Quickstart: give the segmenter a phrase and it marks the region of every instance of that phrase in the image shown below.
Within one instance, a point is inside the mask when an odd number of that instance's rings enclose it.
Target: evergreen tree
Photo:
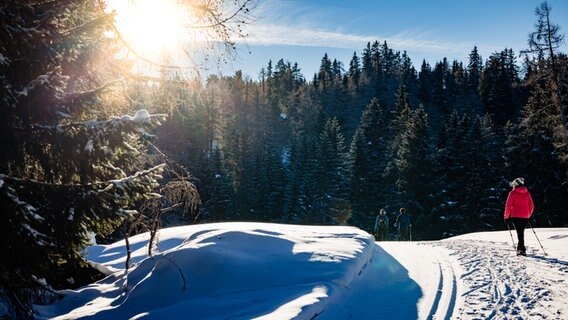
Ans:
[[[410,58],[405,51],[404,51],[401,57],[401,63],[400,70],[401,84],[404,85],[411,94],[411,96],[415,96],[418,92],[419,85],[418,84],[417,73]]]
[[[351,167],[351,201],[353,205],[354,214],[352,220],[355,225],[371,230],[372,225],[376,210],[384,199],[381,192],[384,191],[384,183],[381,178],[386,166],[388,153],[387,144],[387,137],[388,133],[387,120],[385,113],[385,108],[379,104],[377,99],[373,99],[366,108],[361,116],[361,121],[350,146],[349,155]]]
[[[481,55],[479,55],[478,50],[475,45],[469,56],[469,60],[467,69],[468,79],[468,83],[469,89],[473,92],[477,92],[479,85],[480,80],[483,69],[483,61]]]
[[[389,129],[391,136],[390,153],[392,157],[397,154],[399,149],[402,138],[403,133],[406,129],[407,124],[411,117],[412,112],[410,102],[409,104],[408,94],[405,87],[401,85],[396,95],[395,109],[392,112],[392,116],[391,121],[389,125]]]
[[[419,74],[419,97],[420,101],[424,104],[428,104],[430,102],[431,98],[432,83],[431,82],[432,71],[430,65],[424,60],[423,60]]]
[[[502,166],[493,165],[500,157],[502,147],[497,139],[491,123],[488,118],[473,117],[473,121],[467,114],[460,117],[455,110],[446,123],[439,138],[434,171],[438,193],[435,197],[436,203],[433,210],[432,221],[434,226],[433,231],[441,236],[450,236],[491,226],[496,227],[497,223],[501,223],[500,219],[501,206],[499,185],[503,177]]]
[[[320,68],[317,74],[317,83],[314,84],[319,91],[324,91],[330,86],[333,79],[332,63],[327,54],[327,52],[322,59],[321,63]]]
[[[338,120],[335,118],[328,120],[320,136],[320,143],[321,149],[320,153],[319,190],[318,194],[319,198],[317,221],[322,224],[339,223],[344,223],[349,217],[344,215],[350,214],[348,198],[347,185],[349,179],[348,160],[344,145],[344,140]]]
[[[135,213],[135,205],[152,196],[163,166],[150,167],[144,158],[145,142],[151,136],[145,131],[158,125],[163,116],[150,114],[145,110],[138,111],[135,115],[105,118],[115,110],[126,109],[122,101],[112,99],[121,87],[112,85],[122,70],[122,62],[117,59],[115,41],[103,34],[112,30],[113,15],[105,13],[100,2],[84,1],[66,2],[8,1],[2,5],[1,40],[0,89],[0,139],[6,147],[0,156],[0,245],[4,248],[0,254],[0,286],[11,301],[18,318],[32,317],[30,304],[33,298],[51,290],[42,279],[55,289],[83,285],[93,280],[96,273],[84,273],[89,268],[81,255],[91,232],[106,236]]]
[[[337,60],[338,59],[334,59],[332,63],[332,77],[334,81],[341,81],[341,78],[344,71],[343,63],[342,62]]]
[[[355,52],[350,62],[347,76],[349,77],[348,88],[348,92],[352,92],[355,93],[358,91],[359,87],[360,80],[361,74],[360,65],[360,61],[356,53],[357,52]]]
[[[380,81],[380,79],[383,79],[384,75],[384,53],[382,49],[381,51],[382,46],[381,45],[378,41],[374,41],[371,47],[371,63],[373,67],[375,76],[377,77],[377,81]]]
[[[484,109],[484,113],[490,114],[496,125],[502,125],[511,120],[518,114],[519,107],[522,103],[521,94],[519,91],[519,83],[518,68],[515,64],[515,57],[511,49],[506,49],[498,53],[491,55],[486,65],[481,77],[479,87],[479,93]]]
[[[501,130],[496,130],[491,118],[486,114],[481,120],[481,134],[479,139],[474,135],[473,139],[475,144],[477,140],[480,150],[478,156],[480,159],[478,167],[478,176],[482,184],[481,189],[483,199],[476,205],[485,204],[477,213],[480,219],[480,223],[479,228],[497,229],[498,230],[502,228],[502,222],[501,217],[503,202],[501,197],[506,186],[504,183],[506,174],[506,169],[503,163],[504,137]]]
[[[434,191],[436,192],[435,201],[429,223],[432,227],[431,233],[439,235],[448,236],[457,234],[461,226],[463,226],[462,215],[452,214],[456,210],[459,199],[459,189],[461,182],[460,163],[458,158],[460,154],[459,148],[461,141],[461,137],[458,133],[459,122],[459,116],[455,110],[441,128],[436,149],[433,173],[436,178]]]
[[[257,120],[258,114],[255,110],[254,105],[249,98],[249,91],[241,73],[237,72],[233,77],[220,79],[219,83],[220,99],[219,103],[223,105],[223,112],[220,116],[221,132],[218,138],[224,157],[224,163],[229,175],[234,194],[233,204],[236,218],[247,219],[256,195],[253,190],[258,171],[254,166],[255,156],[252,134],[258,127]],[[212,82],[209,87],[212,91],[215,87]]]
[[[366,46],[363,50],[361,61],[361,81],[360,85],[361,96],[360,94],[361,101],[370,101],[373,97],[377,97],[377,80],[378,82],[377,66],[378,52],[377,54],[375,43],[371,46],[369,41]]]
[[[446,57],[440,62],[436,64],[432,73],[432,78],[431,102],[438,110],[444,114],[448,114],[451,110],[449,109],[448,92],[448,81],[449,67]]]
[[[386,41],[381,44],[378,49],[379,66],[377,75],[378,77],[378,85],[377,98],[388,105],[393,105],[394,101],[392,93],[401,85],[401,77],[400,73],[401,69],[401,57],[400,52],[396,51],[389,47]]]
[[[563,210],[565,206],[565,195],[567,190],[564,184],[566,178],[562,173],[566,172],[566,165],[560,162],[554,146],[554,129],[560,121],[560,115],[553,100],[553,84],[549,83],[545,88],[536,87],[523,110],[517,138],[512,135],[507,144],[512,147],[508,149],[507,158],[510,169],[510,180],[515,176],[523,176],[530,182],[529,186],[538,208],[535,212],[534,217],[542,226],[563,225],[567,223]]]
[[[461,164],[461,174],[462,180],[459,210],[464,217],[464,225],[461,232],[472,232],[490,225],[494,226],[497,224],[501,227],[500,215],[501,211],[497,209],[503,203],[497,200],[500,194],[498,188],[503,172],[496,167],[492,166],[492,159],[498,158],[500,152],[496,152],[495,143],[491,123],[482,121],[481,117],[475,117],[463,135],[464,137],[462,142],[463,154],[460,160]]]
[[[406,207],[414,216],[417,223],[424,220],[424,215],[430,205],[429,200],[431,193],[430,184],[432,165],[431,149],[430,147],[427,114],[422,106],[412,112],[405,129],[401,137],[400,147],[397,152],[394,160],[399,173],[396,185],[401,201],[400,205]],[[429,231],[420,229],[419,233],[425,233]]]
[[[473,110],[468,110],[468,89],[466,71],[462,63],[454,60],[451,68],[451,72],[448,76],[448,84],[449,105],[458,110],[462,109],[462,112],[471,114]]]
[[[204,199],[204,206],[201,221],[206,222],[215,222],[219,221],[232,220],[234,216],[232,200],[233,196],[228,173],[224,167],[222,155],[219,148],[214,148],[211,159],[210,166],[207,171],[212,177],[209,184],[206,185],[203,194],[207,194],[207,199]]]
[[[471,113],[481,115],[482,113],[482,107],[478,91],[480,81],[483,70],[483,63],[482,58],[479,54],[476,45],[469,55],[469,60],[468,65],[466,70],[467,80],[467,93],[468,99],[466,102],[467,106],[467,110],[471,110]]]
[[[319,144],[318,140],[319,136],[321,117],[321,108],[313,95],[312,90],[300,90],[297,94],[291,109],[290,120],[292,131],[292,141],[290,145],[290,162],[287,177],[288,182],[287,195],[288,204],[286,210],[287,216],[283,221],[297,223],[310,221],[310,214],[314,209],[317,202],[317,184],[319,180],[319,173],[318,152]]]

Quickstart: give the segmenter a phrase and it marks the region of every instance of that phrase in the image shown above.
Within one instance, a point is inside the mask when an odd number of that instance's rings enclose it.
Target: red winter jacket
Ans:
[[[533,212],[534,208],[533,201],[530,194],[528,190],[525,186],[514,187],[510,192],[507,199],[505,208],[504,217],[505,219],[512,218],[530,218]]]

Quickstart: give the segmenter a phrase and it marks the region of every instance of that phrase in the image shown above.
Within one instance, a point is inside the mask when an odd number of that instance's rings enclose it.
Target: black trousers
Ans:
[[[400,241],[410,241],[410,228],[408,227],[406,228],[400,228],[399,231],[400,237]]]
[[[377,240],[380,241],[384,241],[388,240],[387,237],[388,233],[386,228],[379,228],[377,232]]]
[[[530,219],[520,218],[512,218],[510,219],[516,231],[518,239],[517,250],[522,252],[525,253],[526,249],[524,239],[524,232],[526,227],[529,220]]]

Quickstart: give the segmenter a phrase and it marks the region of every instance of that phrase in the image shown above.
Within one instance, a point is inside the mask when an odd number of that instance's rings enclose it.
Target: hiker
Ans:
[[[383,241],[387,240],[389,220],[385,210],[384,209],[380,209],[380,211],[376,218],[374,229],[375,234],[375,238],[379,241]]]
[[[534,204],[530,193],[524,183],[525,183],[524,178],[520,177],[512,181],[510,185],[513,189],[509,192],[505,207],[504,216],[505,223],[509,224],[510,221],[515,228],[518,238],[517,251],[517,255],[521,255],[526,256],[526,248],[524,244],[524,231],[534,209]]]
[[[399,212],[400,212],[398,216],[397,217],[395,224],[394,223],[395,228],[398,228],[399,236],[399,240],[402,241],[410,241],[411,239],[411,229],[412,225],[410,217],[406,212],[405,208],[400,208]]]

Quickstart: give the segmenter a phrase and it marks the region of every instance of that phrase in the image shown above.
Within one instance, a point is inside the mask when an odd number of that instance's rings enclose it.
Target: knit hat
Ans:
[[[510,183],[511,186],[514,187],[520,186],[524,185],[525,182],[523,177],[518,177],[520,178],[517,178]]]

